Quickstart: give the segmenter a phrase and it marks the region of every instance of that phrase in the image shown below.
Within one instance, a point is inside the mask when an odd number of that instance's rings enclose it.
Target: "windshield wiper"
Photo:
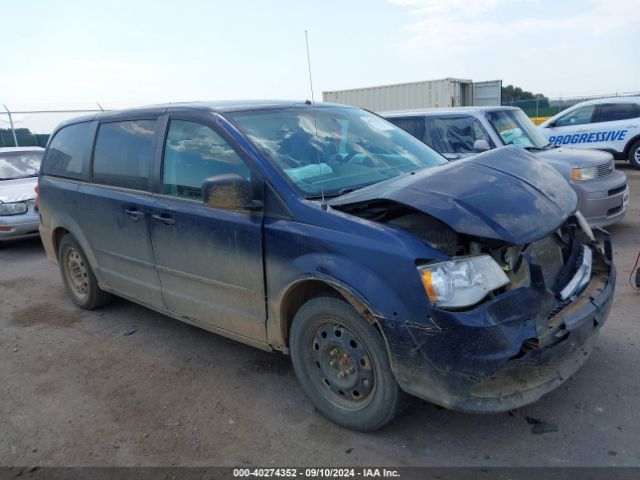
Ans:
[[[348,187],[346,187],[335,192],[327,193],[324,194],[324,198],[332,198],[340,196],[360,189],[365,187],[370,184],[365,184],[363,185],[359,185]],[[305,197],[310,200],[314,200],[321,199],[323,195],[313,195]]]

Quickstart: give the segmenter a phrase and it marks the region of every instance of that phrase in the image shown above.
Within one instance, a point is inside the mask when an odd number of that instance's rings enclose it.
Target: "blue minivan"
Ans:
[[[409,134],[373,113],[345,106],[304,102],[232,102],[174,104],[102,113],[69,121],[59,126],[48,143],[39,178],[40,232],[49,258],[59,264],[65,289],[73,302],[84,309],[98,308],[115,294],[175,318],[262,349],[289,354],[303,389],[322,414],[341,425],[364,431],[379,428],[397,416],[412,395],[460,412],[502,412],[533,402],[562,383],[584,364],[612,304],[615,280],[609,236],[602,232],[602,248],[576,206],[576,195],[559,173],[521,148],[505,147],[451,163]]]

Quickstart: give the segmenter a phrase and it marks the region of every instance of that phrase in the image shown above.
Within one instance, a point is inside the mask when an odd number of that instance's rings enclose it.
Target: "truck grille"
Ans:
[[[608,162],[597,166],[597,178],[600,178],[605,176],[611,173],[614,169],[614,163],[612,159]]]

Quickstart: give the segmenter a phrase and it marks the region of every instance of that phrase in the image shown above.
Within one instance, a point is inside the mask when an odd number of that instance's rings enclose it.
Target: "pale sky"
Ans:
[[[305,99],[310,97],[304,36],[308,29],[316,100],[321,99],[321,91],[452,77],[465,78],[477,81],[498,79],[552,97],[640,91],[640,1],[634,0],[387,0],[260,1],[254,0],[212,1],[187,0],[173,1],[22,1],[0,0],[2,60],[0,72],[0,102],[13,108],[38,107],[66,108],[100,102],[105,108],[176,101],[257,98]],[[5,117],[0,116],[0,127],[5,127]],[[27,121],[18,117],[18,126]]]

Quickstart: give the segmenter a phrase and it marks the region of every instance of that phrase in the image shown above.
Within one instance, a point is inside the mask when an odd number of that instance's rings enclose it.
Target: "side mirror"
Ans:
[[[211,207],[232,210],[255,210],[260,209],[261,205],[259,202],[253,202],[251,185],[249,181],[237,174],[224,174],[205,178],[202,182],[201,187],[204,203]]]
[[[491,148],[487,140],[481,139],[474,141],[474,143],[473,148],[476,153],[480,153],[485,152],[490,150]]]

